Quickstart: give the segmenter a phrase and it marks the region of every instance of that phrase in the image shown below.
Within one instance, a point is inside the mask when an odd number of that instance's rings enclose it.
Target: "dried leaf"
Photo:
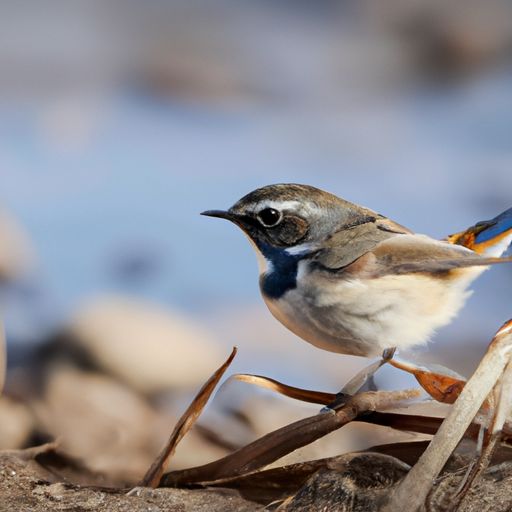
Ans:
[[[435,435],[444,418],[405,414],[390,412],[384,412],[376,411],[369,415],[366,415],[358,420],[377,425],[389,427],[395,429],[395,430],[406,431],[430,435]]]
[[[282,499],[296,492],[311,475],[322,468],[326,468],[329,462],[339,457],[333,457],[304,462],[262,471],[256,471],[226,479],[219,480],[212,484],[208,484],[209,487],[214,487],[229,488],[238,490],[245,498],[265,505],[271,502]]]
[[[452,404],[458,397],[465,385],[466,381],[451,375],[437,372],[430,369],[397,359],[392,359],[388,362],[395,367],[414,375],[418,382],[422,387],[431,397],[440,402]]]
[[[456,380],[451,377],[425,371],[419,371],[415,376],[420,385],[435,399],[443,403],[454,403],[460,394],[465,384],[465,381]]]
[[[237,353],[237,348],[234,347],[231,354],[222,366],[218,368],[215,372],[202,387],[194,399],[176,425],[166,445],[149,469],[139,485],[141,487],[150,487],[154,488],[158,487],[161,478],[165,467],[180,441],[192,427],[204,408],[215,388]]]
[[[221,459],[205,465],[179,471],[169,472],[162,477],[160,485],[170,487],[215,481],[236,476],[257,470],[275,461],[301,447],[309,444],[359,417],[365,418],[367,412],[395,407],[403,402],[419,396],[419,389],[389,392],[384,391],[361,393],[351,399],[341,408],[331,412],[322,413],[298,421],[270,433],[229,455]]]
[[[285,396],[305,402],[326,405],[332,403],[336,398],[336,394],[303,389],[290,386],[273,379],[266,377],[257,375],[245,374],[234,374],[231,378],[244,382],[257,385],[257,386],[275,391]]]

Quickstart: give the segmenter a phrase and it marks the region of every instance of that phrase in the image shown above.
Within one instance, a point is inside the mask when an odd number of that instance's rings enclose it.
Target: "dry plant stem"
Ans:
[[[450,507],[445,512],[453,512],[459,510],[470,489],[475,481],[483,472],[488,466],[494,453],[501,435],[500,433],[496,435],[492,436],[482,453],[470,466],[466,472],[459,488],[451,499]]]
[[[465,433],[479,409],[508,364],[512,350],[512,321],[508,321],[498,332],[492,341],[486,353],[474,374],[465,386],[456,402],[427,449],[396,489],[390,496],[388,501],[381,510],[388,512],[395,511],[406,505],[409,511],[417,511],[422,507],[435,479]]]
[[[512,359],[507,365],[503,376],[500,383],[499,396],[497,402],[496,410],[492,425],[491,426],[491,433],[494,435],[503,431],[507,418],[511,418],[512,410]]]
[[[474,458],[469,465],[455,493],[454,493],[446,512],[453,512],[457,510],[478,475],[488,464],[493,455],[498,437],[494,439],[488,433],[489,426],[494,420],[496,413],[496,409],[494,402],[498,391],[497,389],[500,381],[498,381],[493,390],[486,400],[488,407],[485,416],[481,417],[479,430],[476,442],[476,448]],[[501,438],[501,431],[499,437]]]
[[[218,461],[198,467],[185,470],[168,473],[162,477],[160,486],[177,486],[181,484],[204,483],[235,476],[259,469],[275,461],[297,449],[309,444],[333,431],[338,429],[366,412],[395,407],[410,399],[417,398],[421,392],[416,389],[403,391],[387,392],[365,392],[354,397],[343,407],[335,411],[317,415],[300,420],[268,434]]]
[[[154,488],[158,487],[161,478],[165,467],[175,450],[177,445],[186,434],[192,427],[204,408],[215,388],[237,353],[237,349],[235,346],[230,355],[223,365],[217,369],[217,370],[202,387],[190,405],[177,423],[166,445],[151,466],[140,483],[138,487],[150,487]]]
[[[454,498],[454,503],[451,510],[457,510],[462,503],[468,492],[472,484],[483,472],[488,466],[502,436],[502,432],[506,421],[512,411],[512,361],[507,364],[503,375],[497,384],[495,392],[498,396],[496,405],[493,409],[493,414],[490,423],[490,434],[489,439],[482,452],[471,469],[462,487]]]

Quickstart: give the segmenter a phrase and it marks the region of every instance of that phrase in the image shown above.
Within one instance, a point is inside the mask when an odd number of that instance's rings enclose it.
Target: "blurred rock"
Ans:
[[[136,483],[147,470],[171,433],[176,420],[150,406],[146,399],[111,378],[89,372],[84,372],[63,365],[51,374],[42,398],[33,404],[40,432],[52,439],[57,439],[62,450],[73,457],[83,460],[91,470],[105,474],[115,481]],[[211,445],[200,437],[197,433],[191,432],[184,447],[172,461],[173,467],[185,467],[206,462],[225,455],[226,451]]]
[[[0,400],[0,450],[9,449],[17,449],[25,446],[33,431],[34,427],[34,422],[33,417],[26,405],[12,400],[3,396]]]
[[[201,384],[207,379],[223,357],[215,342],[209,334],[189,320],[176,313],[138,301],[120,297],[108,297],[95,301],[81,309],[74,317],[66,331],[71,341],[83,348],[100,367],[141,392],[152,393],[168,389],[187,388]]]
[[[286,500],[278,510],[285,512],[298,511],[319,512],[331,511],[344,512],[356,512],[361,511],[370,512],[380,510],[383,498],[389,493],[392,486],[407,474],[409,466],[391,457],[372,453],[366,454],[351,454],[332,461],[327,468],[318,471],[306,481],[296,494]]]
[[[0,211],[0,281],[12,281],[17,279],[23,275],[30,267],[33,262],[33,252],[27,236],[20,225],[8,214],[4,211]]]
[[[62,367],[51,374],[42,399],[35,402],[34,407],[39,424],[38,428],[51,439],[58,439],[61,448],[72,456],[84,460],[92,470],[106,473],[113,478],[131,481],[141,476],[150,464],[152,455],[157,452],[164,428],[162,419],[143,399],[110,378],[92,373],[81,372],[71,368]]]

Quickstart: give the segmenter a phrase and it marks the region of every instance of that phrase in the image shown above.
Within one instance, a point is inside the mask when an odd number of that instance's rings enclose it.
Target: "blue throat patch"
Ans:
[[[305,258],[308,254],[307,252],[291,255],[286,252],[285,249],[273,247],[269,245],[260,243],[259,248],[265,258],[271,262],[272,267],[270,271],[265,273],[260,276],[260,287],[264,296],[274,299],[279,299],[289,290],[296,288],[297,284],[296,277],[297,279],[298,265],[299,261]]]

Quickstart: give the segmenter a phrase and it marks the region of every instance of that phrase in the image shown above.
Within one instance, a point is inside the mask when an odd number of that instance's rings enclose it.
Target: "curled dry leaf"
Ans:
[[[228,359],[215,372],[202,387],[194,399],[176,425],[166,445],[149,469],[139,485],[141,487],[150,487],[154,488],[158,487],[161,478],[165,467],[175,450],[177,445],[192,427],[206,405],[210,397],[218,383],[233,360],[237,352],[237,348],[234,347]]]
[[[431,397],[440,402],[452,404],[456,401],[466,382],[462,377],[433,370],[410,362],[397,359],[392,359],[388,362],[393,366],[414,375],[418,382],[422,387]]]
[[[282,383],[276,380],[266,377],[257,375],[245,374],[234,374],[231,378],[244,382],[256,385],[279,393],[285,396],[305,402],[324,405],[327,405],[333,402],[336,398],[335,394],[304,389],[291,386]]]

